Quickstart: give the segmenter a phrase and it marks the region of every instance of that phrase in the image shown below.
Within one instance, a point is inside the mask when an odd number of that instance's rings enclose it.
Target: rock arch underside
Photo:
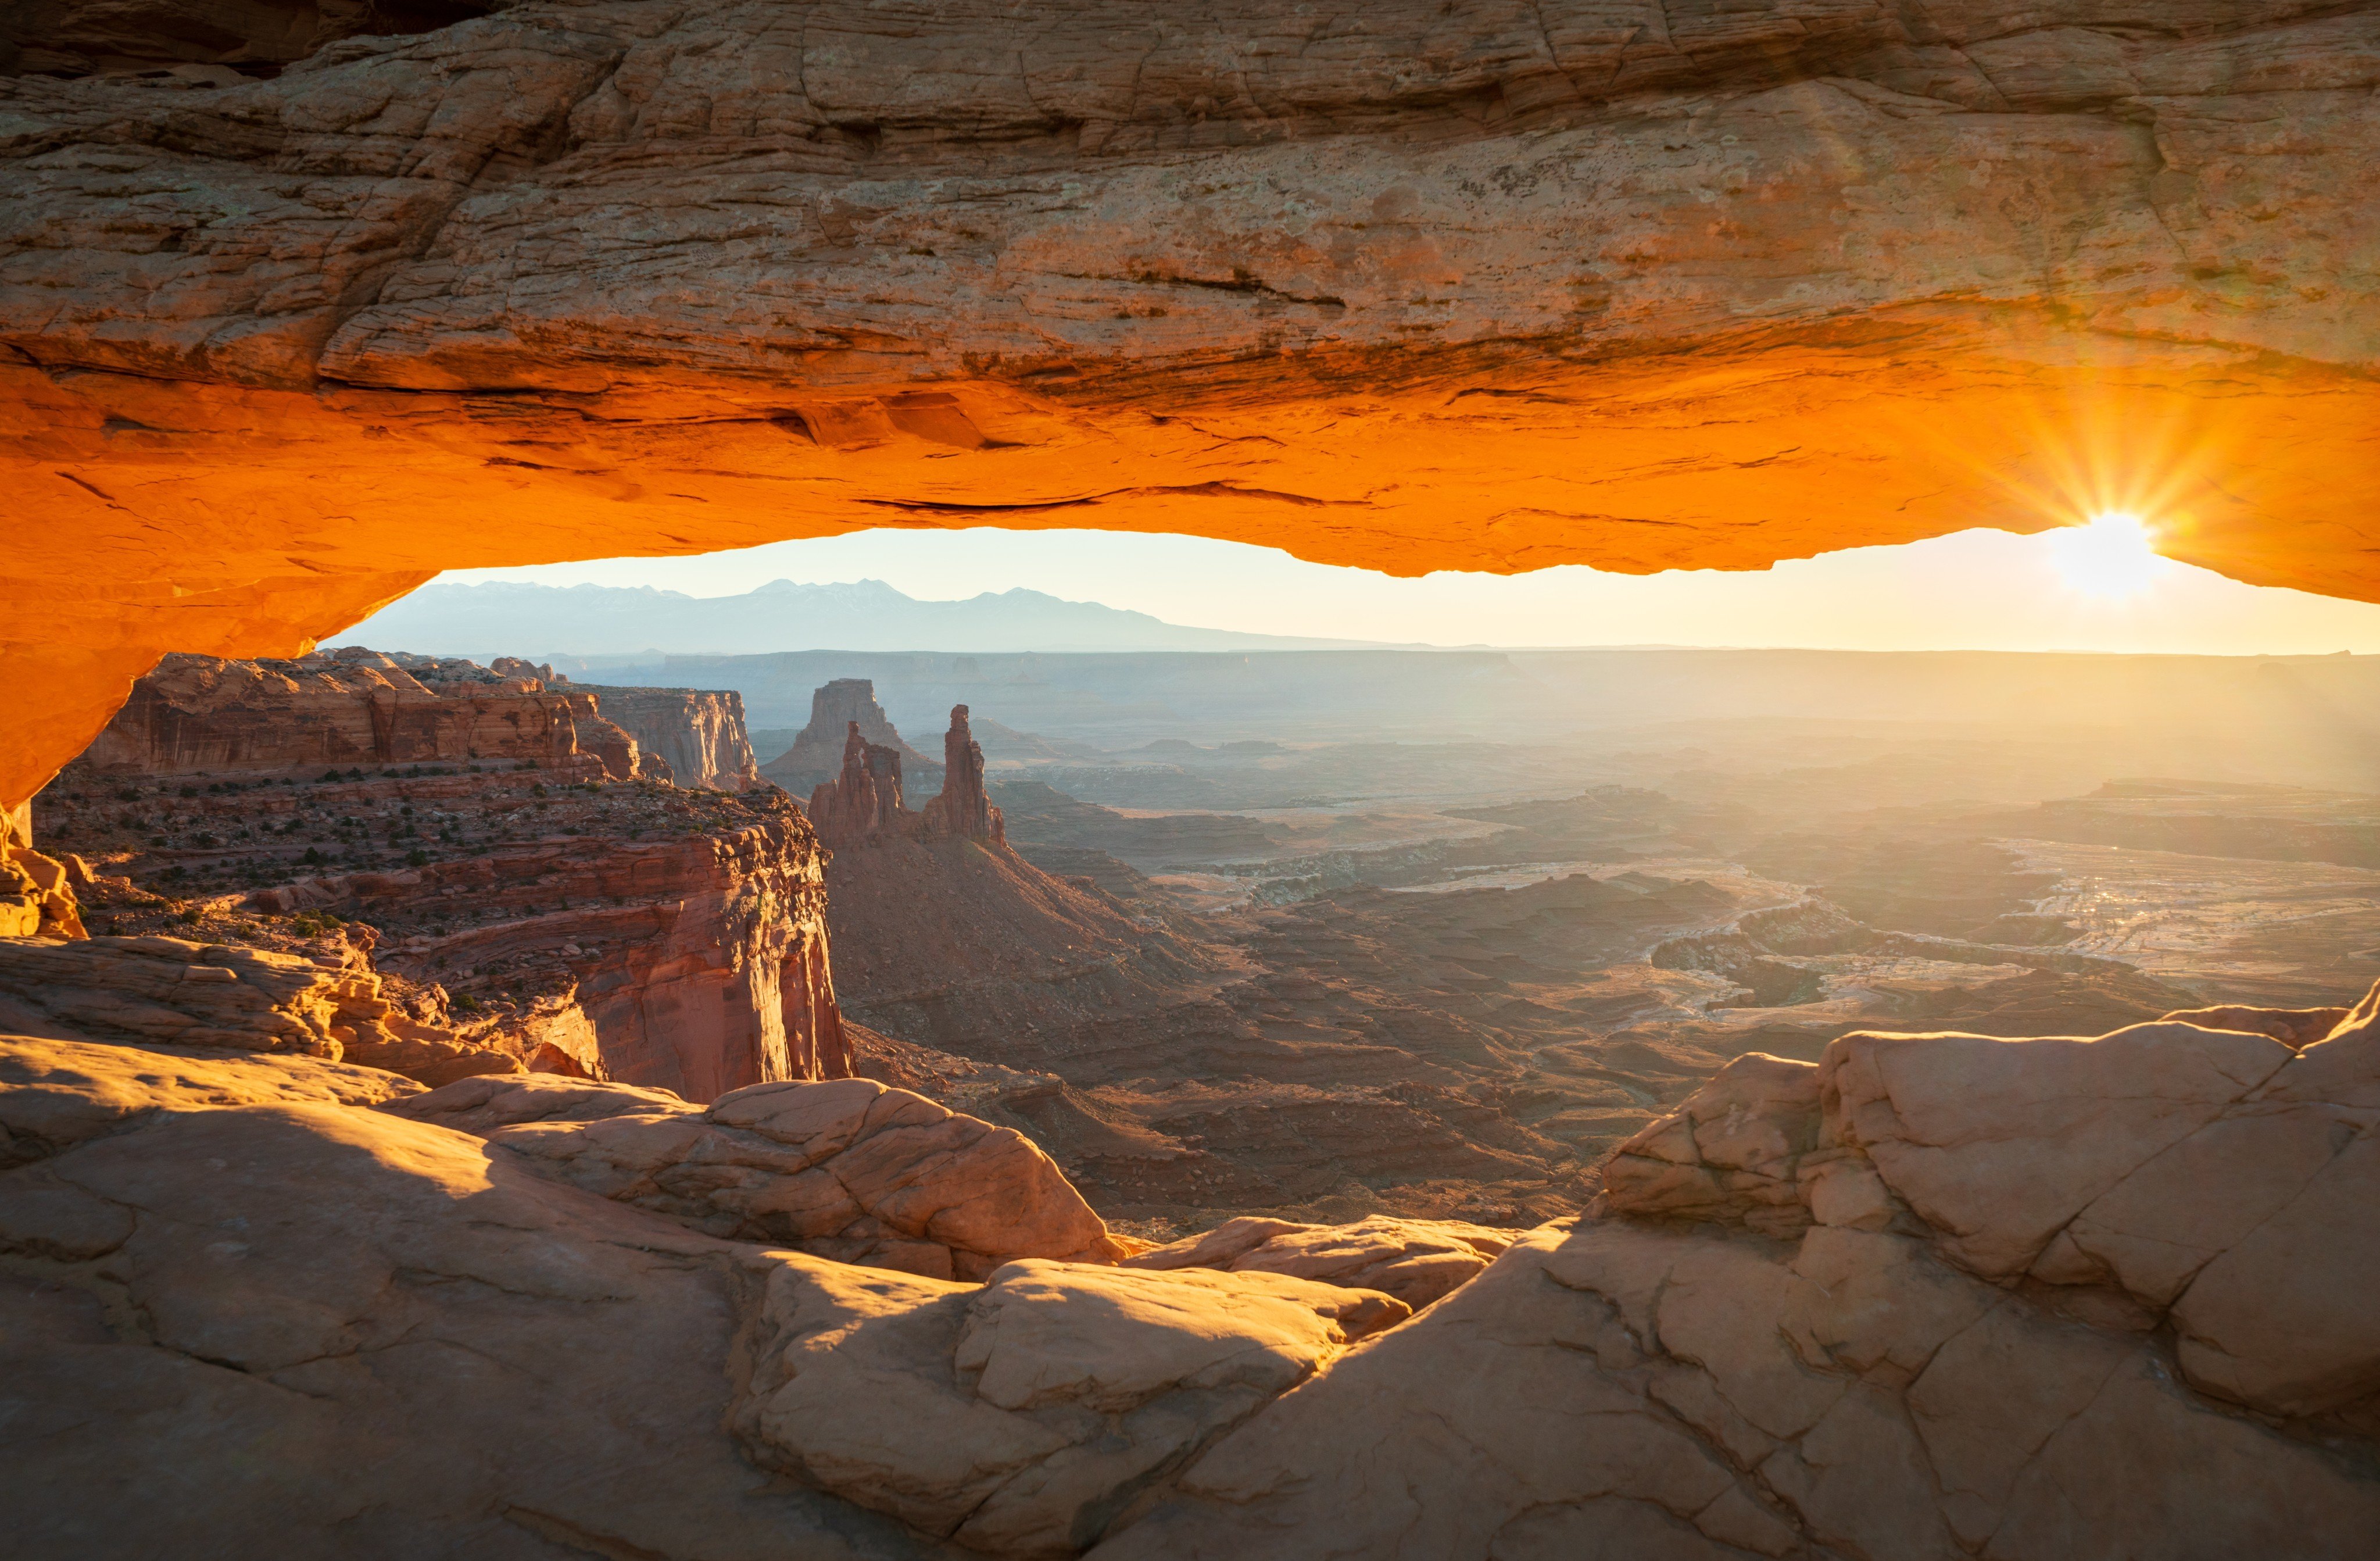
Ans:
[[[940,797],[910,825],[894,750],[846,722],[851,763],[805,816],[779,791],[676,787],[607,716],[698,690],[551,689],[552,668],[362,652],[262,667],[205,657],[292,657],[448,567],[702,551],[884,526],[1086,527],[1199,533],[1382,570],[1738,567],[1989,525],[2030,531],[2121,507],[2155,522],[2164,552],[2243,579],[2379,602],[2380,0],[33,0],[0,30],[0,1504],[27,1555],[1191,1561],[2043,1561],[2363,1557],[2380,1529],[2380,986],[2320,1008],[2193,1008],[2091,1038],[1847,1033],[1808,1062],[1744,1054],[1609,1153],[1586,1207],[1525,1232],[1382,1215],[1335,1227],[1247,1217],[1155,1248],[1107,1224],[1030,1138],[853,1069],[854,1052],[828,970],[824,834],[853,873],[899,854],[981,898],[1018,875],[960,706]],[[80,925],[89,863],[27,845],[19,812],[167,652],[189,698],[244,678],[344,732],[385,698],[430,725],[539,712],[515,770],[416,763],[179,787],[197,811],[382,816],[409,869],[311,876],[271,892],[310,943],[262,949]],[[417,982],[539,916],[589,994],[485,1015]],[[650,1028],[743,1059],[733,1070],[608,1044],[630,994],[668,989]],[[610,847],[464,841],[479,807],[529,809]],[[323,929],[430,885],[455,908],[376,934]],[[1091,926],[1092,893],[1036,873],[1050,925]]]
[[[2374,454],[2380,7],[2314,0],[1400,0],[1360,6],[533,0],[496,10],[197,5],[178,20],[62,0],[19,15],[6,48],[0,388],[10,523],[0,536],[0,668],[12,701],[0,800],[20,801],[88,740],[157,652],[288,653],[446,567],[709,549],[872,526],[1077,526],[1199,532],[1387,570],[1738,567],[1985,524],[2035,530],[2108,506],[2153,513],[2171,554],[2245,579],[2371,599]]]

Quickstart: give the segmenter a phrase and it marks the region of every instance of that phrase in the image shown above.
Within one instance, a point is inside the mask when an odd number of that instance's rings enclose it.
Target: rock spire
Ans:
[[[981,745],[971,737],[968,705],[953,705],[944,743],[945,769],[942,791],[924,809],[924,831],[929,836],[946,835],[1004,842],[1004,825],[1000,810],[989,804],[984,787],[984,759]]]

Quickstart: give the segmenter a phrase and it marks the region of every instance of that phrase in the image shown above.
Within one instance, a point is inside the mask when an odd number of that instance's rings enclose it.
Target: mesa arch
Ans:
[[[2248,580],[2380,600],[2370,492],[2380,465],[2380,212],[2367,183],[2380,158],[2380,5],[2293,0],[1818,0],[1751,11],[1729,0],[1331,0],[1307,6],[966,2],[919,15],[861,2],[536,0],[413,36],[329,38],[308,53],[228,53],[181,76],[0,77],[9,225],[0,235],[0,808],[20,804],[89,739],[158,652],[290,653],[446,567],[710,549],[893,523],[1190,530],[1382,569],[1740,567],[1986,524],[2037,530],[2113,505],[2148,511],[2173,555]]]

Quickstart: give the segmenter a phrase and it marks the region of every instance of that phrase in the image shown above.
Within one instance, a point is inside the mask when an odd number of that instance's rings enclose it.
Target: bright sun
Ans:
[[[2048,544],[2055,568],[2070,589],[2096,599],[2112,600],[2134,596],[2144,591],[2170,567],[2169,562],[2155,553],[2150,530],[2137,516],[2121,512],[2106,512],[2094,517],[2087,525],[2065,529],[2049,534]]]

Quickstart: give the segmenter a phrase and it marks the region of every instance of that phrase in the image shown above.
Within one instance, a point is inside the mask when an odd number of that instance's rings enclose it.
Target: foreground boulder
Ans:
[[[1912,1233],[1950,1266],[1998,1285],[2033,1291],[2063,1311],[2131,1331],[2172,1327],[2180,1373],[2198,1390],[2273,1415],[2380,1430],[2380,1248],[2360,1213],[2380,1204],[2380,987],[2356,1009],[2317,1011],[2332,1021],[2324,1035],[2302,1011],[2215,1010],[2131,1027],[2095,1040],[1853,1034],[1833,1043],[1816,1066],[1756,1055],[1739,1060],[1674,1113],[1622,1145],[1607,1169],[1606,1206],[1616,1213],[1731,1223],[1781,1236],[1818,1226]]]
[[[1341,1554],[1510,1561],[1769,1556],[2078,1558],[2365,1556],[2380,1526],[2374,1410],[2380,1380],[2380,1241],[2371,1234],[2380,1112],[2380,987],[2355,1010],[2192,1013],[2087,1040],[1855,1034],[1832,1043],[1816,1065],[1746,1056],[1615,1152],[1597,1212],[1525,1235],[1485,1274],[1418,1319],[1269,1407],[1190,1467],[1147,1518],[1096,1549],[1100,1560],[1305,1557],[1319,1533]]]
[[[1348,1226],[1324,1226],[1249,1216],[1232,1219],[1213,1230],[1125,1258],[1125,1266],[1149,1270],[1218,1270],[1239,1274],[1272,1274],[1384,1292],[1417,1310],[1429,1305],[1476,1276],[1511,1244],[1516,1234],[1453,1221],[1427,1221],[1376,1215]]]
[[[370,1106],[423,1092],[421,1085],[384,1071],[306,1058],[231,1056],[198,1048],[124,1046],[0,1035],[0,1169],[40,1160],[158,1113],[192,1111],[238,1105],[304,1104]]]
[[[892,1522],[754,1470],[722,1424],[732,1397],[732,1344],[756,1252],[558,1184],[466,1135],[307,1094],[342,1089],[337,1065],[267,1057],[212,1059],[58,1043],[0,1042],[0,1120],[12,1138],[56,1151],[0,1177],[0,1375],[13,1413],[0,1429],[0,1494],[13,1556],[60,1560],[106,1555],[552,1559],[615,1555],[778,1561],[785,1556],[907,1558],[926,1553]],[[18,1083],[29,1067],[46,1068],[38,1089]]]
[[[604,1197],[657,1211],[712,1235],[785,1244],[826,1258],[944,1279],[980,1280],[1012,1258],[1029,1257],[1110,1263],[1127,1252],[1049,1157],[1025,1137],[869,1079],[763,1084],[731,1092],[704,1109],[659,1091],[543,1076],[475,1079],[389,1104],[389,1112],[480,1135],[540,1171]]]
[[[1034,1261],[1002,1266],[980,1287],[868,1273],[828,1263],[790,1262],[771,1276],[756,1322],[754,1378],[733,1422],[759,1459],[931,1534],[999,1555],[1067,1556],[1098,1539],[1151,1482],[1173,1470],[1214,1436],[1313,1374],[1356,1340],[1404,1320],[1410,1309],[1381,1294],[1266,1274],[1146,1274]]]
[[[1323,1555],[1515,1561],[1742,1561],[1751,1555],[1939,1561],[1975,1555],[2054,1561],[2143,1556],[2356,1558],[2380,1523],[2380,1482],[2331,1455],[2247,1417],[2225,1414],[2172,1380],[2154,1342],[2083,1326],[1938,1263],[1914,1238],[1822,1226],[1784,1250],[1753,1238],[1592,1220],[1531,1232],[1481,1278],[1269,1408],[1192,1465],[1158,1511],[1092,1552],[1101,1561],[1232,1561]]]
[[[1390,1295],[1238,1266],[1278,1243],[1281,1263],[1391,1250],[1390,1231],[1234,1229],[1168,1254],[1235,1265],[1137,1268],[1018,1250],[1026,1231],[1057,1246],[1088,1229],[1019,1139],[865,1079],[753,1087],[698,1109],[659,1091],[537,1075],[466,1079],[432,1091],[319,1058],[0,1041],[0,1493],[19,1554],[353,1555],[358,1512],[385,1556],[1097,1556],[1101,1561],[1304,1561],[1318,1555],[1471,1561],[2131,1561],[2143,1557],[2362,1561],[2380,1526],[2369,1158],[2380,1116],[2380,991],[2325,1029],[2300,1015],[2180,1016],[2095,1039],[1849,1035],[1811,1066],[1747,1058],[1621,1152],[1597,1209],[1530,1232],[1417,1317]],[[730,1237],[857,1243],[880,1265],[933,1248],[954,1277],[892,1272]],[[800,1234],[824,1207],[847,1222],[832,1234]]]
[[[981,1286],[937,1282],[720,1238],[565,1184],[493,1141],[369,1105],[434,1098],[394,1076],[317,1060],[0,1038],[0,1494],[12,1556],[44,1561],[132,1555],[561,1561],[590,1555],[717,1561],[959,1558],[944,1533],[1005,1555],[1068,1555],[1111,1525],[1152,1480],[1406,1310],[1388,1297],[1265,1275],[1137,1274],[1048,1261],[1011,1263]],[[480,1100],[492,1136],[577,1121],[591,1133],[635,1117],[599,1109],[646,1091],[540,1095],[531,1088]],[[783,1110],[753,1116],[783,1131]]]

